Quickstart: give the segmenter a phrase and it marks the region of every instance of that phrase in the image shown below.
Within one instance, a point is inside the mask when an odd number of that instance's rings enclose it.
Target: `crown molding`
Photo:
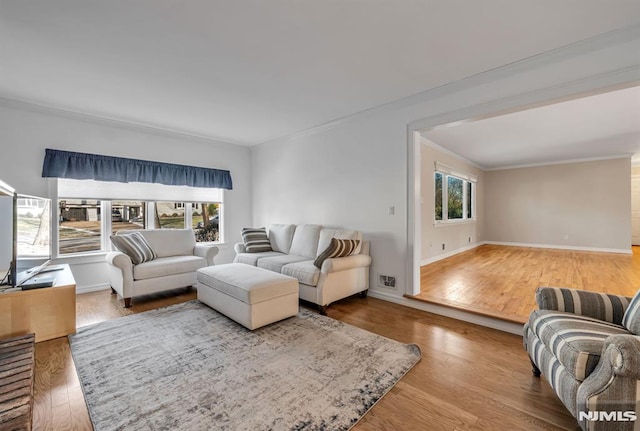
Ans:
[[[514,165],[492,168],[486,168],[485,171],[499,171],[503,170],[527,168],[548,166],[570,164],[590,162],[610,160],[619,159],[631,159],[634,154],[620,154],[607,156],[593,157],[582,158],[544,162],[528,164]]]
[[[239,142],[234,142],[218,138],[156,125],[115,118],[103,115],[97,115],[54,106],[37,102],[7,96],[0,94],[0,106],[7,107],[13,109],[20,109],[32,112],[48,115],[52,115],[69,119],[120,128],[145,133],[151,133],[176,138],[196,140],[209,144],[213,143],[219,145],[229,145],[245,147],[249,147],[249,143]]]
[[[468,159],[463,156],[444,147],[430,140],[422,135],[420,135],[421,141],[422,144],[435,149],[445,154],[458,160],[474,167],[482,171],[488,170],[486,168],[480,165],[475,162]]]

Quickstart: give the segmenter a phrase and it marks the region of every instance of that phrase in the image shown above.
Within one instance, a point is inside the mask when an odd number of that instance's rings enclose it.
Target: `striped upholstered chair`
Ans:
[[[633,298],[565,288],[541,287],[536,292],[536,299],[539,309],[532,312],[528,322],[524,327],[524,344],[532,363],[534,376],[543,375],[567,408],[577,420],[584,431],[628,431],[640,429],[640,290]]]

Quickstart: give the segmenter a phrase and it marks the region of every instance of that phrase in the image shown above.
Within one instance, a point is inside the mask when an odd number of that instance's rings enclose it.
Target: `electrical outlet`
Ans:
[[[388,275],[378,274],[378,286],[391,289],[396,289],[396,277],[394,276]]]

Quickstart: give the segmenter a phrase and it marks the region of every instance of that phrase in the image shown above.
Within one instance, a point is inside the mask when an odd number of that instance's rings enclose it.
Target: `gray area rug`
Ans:
[[[420,360],[420,351],[416,345],[405,345],[329,318],[303,310],[296,316],[251,332],[196,300],[165,308],[128,316],[81,328],[69,338],[75,363],[95,430],[348,430]]]

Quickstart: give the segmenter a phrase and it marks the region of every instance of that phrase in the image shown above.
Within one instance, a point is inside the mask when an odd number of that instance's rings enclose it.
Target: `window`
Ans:
[[[217,202],[212,203],[201,203],[202,210],[198,211],[197,206],[192,213],[192,224],[197,242],[216,242],[220,240],[220,222],[221,204]]]
[[[436,171],[435,176],[435,220],[442,220],[443,210],[443,174]]]
[[[469,175],[454,173],[449,169],[436,163],[437,170],[434,175],[435,197],[435,209],[434,218],[437,223],[455,222],[465,220],[475,220],[475,178]]]
[[[120,230],[129,230],[146,229],[146,203],[142,201],[111,201],[111,230],[113,235]]]
[[[100,251],[102,248],[102,232],[101,213],[102,208],[101,201],[97,200],[62,199],[58,201],[59,221],[59,254],[67,254],[92,251]]]
[[[185,216],[186,211],[184,203],[168,202],[161,202],[155,202],[155,212],[154,216],[155,226],[156,229],[184,229],[186,221]]]
[[[87,252],[106,251],[111,249],[109,236],[121,230],[150,229],[173,229],[192,228],[197,242],[220,242],[223,238],[223,193],[221,189],[199,188],[142,183],[118,183],[87,180],[57,179],[59,221],[55,226],[58,230],[58,255]]]
[[[464,188],[463,186],[464,180],[451,176],[447,176],[447,205],[448,213],[447,220],[463,219],[463,192]]]

